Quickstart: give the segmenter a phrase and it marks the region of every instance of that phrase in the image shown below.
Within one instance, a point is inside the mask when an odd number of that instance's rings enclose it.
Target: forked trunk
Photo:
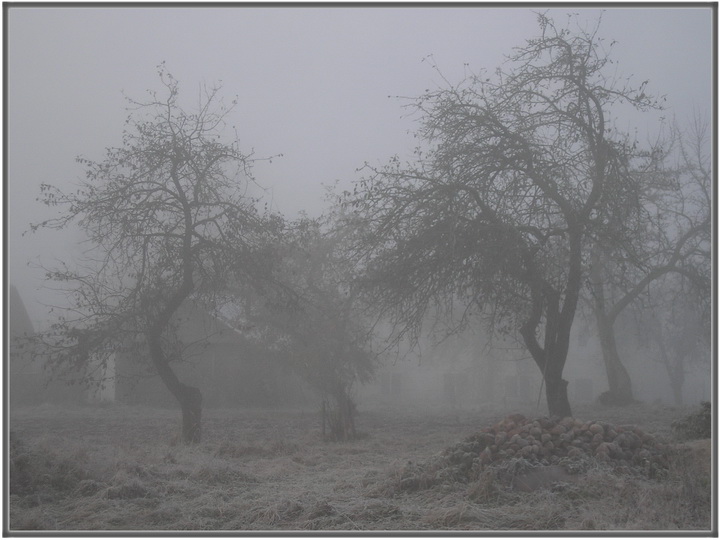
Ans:
[[[533,325],[525,325],[521,332],[526,345],[542,375],[544,384],[549,417],[572,417],[572,412],[568,397],[568,382],[562,376],[568,353],[570,325],[559,325],[560,316],[558,310],[551,310],[548,314],[548,322],[546,322],[544,347],[540,346],[536,338]]]
[[[530,312],[520,331],[527,348],[542,374],[544,381],[549,417],[572,417],[572,412],[567,392],[568,383],[562,376],[569,350],[570,336],[582,282],[582,227],[575,222],[570,229],[570,245],[569,270],[564,295],[546,281],[542,279],[537,271],[533,271],[534,264],[530,254],[526,256],[532,302]],[[545,319],[543,345],[539,343],[537,334],[543,315]]]

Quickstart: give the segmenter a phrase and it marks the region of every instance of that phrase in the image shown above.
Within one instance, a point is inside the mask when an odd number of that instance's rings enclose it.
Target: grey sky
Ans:
[[[199,82],[222,81],[225,99],[241,98],[233,117],[246,151],[254,147],[257,157],[282,153],[285,157],[255,168],[259,182],[271,189],[274,208],[291,217],[303,209],[314,215],[322,210],[323,185],[339,179],[345,186],[358,177],[354,170],[366,161],[378,163],[397,153],[407,155],[414,142],[406,133],[412,126],[399,100],[387,96],[414,96],[441,83],[440,78],[423,59],[431,54],[450,82],[459,82],[467,64],[474,70],[496,68],[511,49],[537,34],[534,10],[523,8],[426,8],[273,7],[191,8],[11,8],[8,12],[8,263],[9,281],[19,288],[35,325],[46,318],[40,302],[52,296],[42,289],[42,273],[26,266],[27,260],[40,258],[46,262],[71,252],[75,236],[50,232],[21,237],[29,222],[46,217],[48,212],[35,202],[41,181],[70,187],[83,173],[73,159],[79,154],[99,160],[104,148],[118,143],[126,114],[123,94],[141,98],[147,88],[157,89],[156,65],[162,61],[181,83],[185,97],[193,97]],[[648,78],[651,92],[669,95],[667,116],[685,120],[694,109],[710,115],[712,90],[712,11],[708,8],[653,8],[610,8],[604,12],[601,36],[619,41],[613,52],[621,75],[634,74],[638,83]],[[628,125],[637,124],[642,133],[655,129],[657,115],[644,120],[628,119]],[[591,25],[600,9],[572,9]],[[548,13],[564,25],[566,10],[553,9]]]

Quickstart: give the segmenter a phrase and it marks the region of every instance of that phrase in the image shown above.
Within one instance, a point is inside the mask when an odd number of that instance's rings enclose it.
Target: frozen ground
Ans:
[[[532,492],[515,491],[497,475],[487,474],[468,482],[448,481],[410,492],[400,489],[399,479],[410,463],[421,464],[469,436],[516,411],[531,417],[543,416],[533,409],[414,412],[360,410],[357,425],[362,438],[346,443],[323,442],[317,414],[313,411],[205,410],[202,443],[193,447],[178,444],[179,411],[123,406],[61,408],[47,405],[10,411],[10,530],[153,530],[200,530],[204,531],[293,530],[403,531],[422,530],[577,530],[582,529],[647,530],[710,529],[710,442],[673,447],[670,470],[648,476],[639,471],[620,470],[585,459],[580,482],[551,482]],[[575,418],[636,425],[661,440],[672,441],[671,422],[688,414],[688,410],[637,405],[625,408],[576,407]]]

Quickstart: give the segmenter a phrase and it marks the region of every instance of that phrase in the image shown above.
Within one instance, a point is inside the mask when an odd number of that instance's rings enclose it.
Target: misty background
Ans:
[[[346,7],[85,8],[13,7],[7,10],[7,282],[17,287],[36,331],[49,325],[48,304],[62,304],[63,299],[44,287],[44,272],[36,267],[79,252],[80,233],[43,230],[23,235],[31,224],[55,215],[37,201],[41,183],[49,183],[69,191],[84,173],[75,156],[100,159],[106,147],[119,145],[126,115],[126,97],[142,99],[148,89],[157,89],[157,65],[164,61],[169,72],[180,82],[184,100],[191,100],[199,84],[221,82],[226,103],[239,97],[232,116],[244,152],[254,151],[257,158],[283,155],[269,162],[256,162],[255,175],[271,208],[291,218],[303,211],[314,217],[326,209],[325,186],[347,187],[360,176],[356,171],[364,162],[379,165],[395,154],[409,158],[415,143],[410,133],[415,119],[407,114],[402,97],[414,97],[443,83],[433,64],[454,84],[472,71],[494,70],[507,54],[537,33],[536,11],[546,11],[540,4],[536,9],[473,7],[350,8]],[[617,127],[637,131],[641,143],[655,139],[660,117],[685,123],[695,114],[708,117],[712,114],[712,10],[708,8],[624,8],[572,9],[590,29],[602,15],[601,36],[618,42],[613,51],[618,77],[633,75],[636,83],[649,79],[647,92],[667,96],[666,111],[627,116]],[[546,10],[560,24],[565,24],[567,9]],[[597,375],[602,381],[602,366],[597,362]]]

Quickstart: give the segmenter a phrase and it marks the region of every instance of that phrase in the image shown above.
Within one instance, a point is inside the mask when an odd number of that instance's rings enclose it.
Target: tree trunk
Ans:
[[[567,393],[568,382],[561,377],[567,357],[569,340],[569,325],[563,326],[559,324],[561,315],[557,307],[557,295],[555,301],[551,301],[546,313],[546,318],[544,347],[541,347],[536,337],[536,329],[540,320],[540,307],[543,302],[538,302],[536,297],[534,315],[523,326],[520,332],[531,355],[542,375],[544,383],[549,417],[568,417],[572,415]]]
[[[567,392],[568,382],[560,377],[546,377],[545,382],[547,403],[550,417],[571,417],[572,413]]]
[[[182,413],[182,427],[183,441],[186,443],[199,443],[201,439],[201,424],[202,396],[200,390],[197,388],[185,385],[181,383],[181,389],[182,399],[179,399]]]
[[[570,336],[582,284],[582,250],[583,228],[574,218],[568,220],[570,239],[569,269],[564,294],[542,277],[534,262],[532,252],[528,251],[524,254],[527,281],[531,295],[531,308],[525,321],[520,329],[520,333],[527,348],[543,376],[549,415],[556,417],[571,417],[572,413],[567,392],[568,382],[562,376],[569,350]],[[545,319],[543,345],[539,343],[537,335],[544,314]]]
[[[542,374],[544,383],[549,416],[562,418],[572,416],[567,390],[568,382],[561,377],[567,357],[569,338],[569,329],[564,329],[564,334],[560,335],[558,322],[559,314],[557,310],[549,310],[548,315],[549,322],[546,323],[545,336],[545,347],[540,347],[535,335],[533,324],[526,324],[520,332],[531,355]]]
[[[684,358],[678,356],[673,363],[666,347],[665,340],[662,336],[658,336],[657,341],[664,366],[665,365],[673,395],[675,405],[679,407],[683,406],[683,386],[685,381]]]
[[[606,256],[598,244],[593,248],[592,267],[590,274],[594,304],[593,308],[597,324],[604,364],[608,381],[609,390],[600,396],[600,402],[609,405],[628,405],[634,401],[630,376],[620,359],[614,334],[614,322],[619,310],[613,309],[613,314],[608,314],[605,298],[605,289],[603,280],[604,260]]]
[[[354,419],[356,411],[356,406],[350,397],[344,391],[334,395],[330,398],[323,399],[322,407],[323,423],[323,434],[325,437],[326,431],[325,426],[327,425],[329,429],[331,439],[337,441],[345,441],[354,439],[357,435],[355,428]]]
[[[614,335],[613,323],[608,318],[600,309],[596,309],[595,312],[604,364],[608,380],[609,391],[603,394],[601,399],[605,404],[622,405],[628,405],[634,402],[632,387],[632,383],[629,374],[620,359]]]
[[[182,416],[182,429],[183,443],[198,443],[201,439],[201,420],[202,396],[199,389],[182,383],[170,366],[163,351],[159,335],[150,334],[147,338],[152,361],[162,381],[177,400],[180,405]]]
[[[677,407],[682,407],[684,403],[683,396],[683,381],[679,381],[675,379],[671,379],[670,383],[673,392],[674,402]]]

